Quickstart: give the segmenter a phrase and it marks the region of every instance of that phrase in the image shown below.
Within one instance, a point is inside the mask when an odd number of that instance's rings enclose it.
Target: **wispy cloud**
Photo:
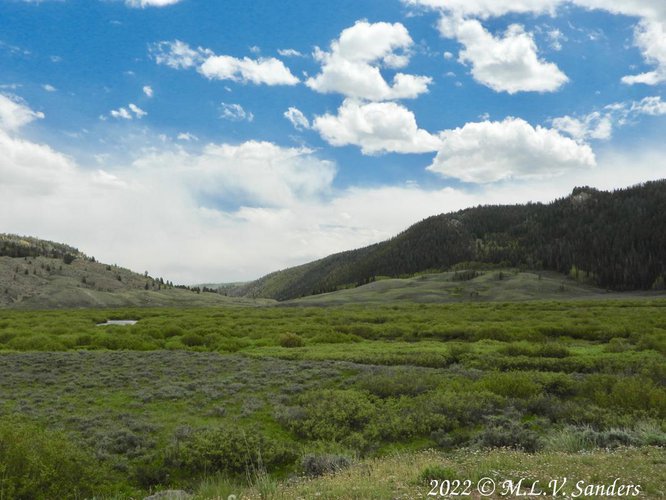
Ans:
[[[228,103],[222,102],[220,108],[221,114],[221,118],[232,121],[245,121],[252,122],[254,118],[253,113],[245,110],[240,104]]]
[[[140,119],[147,115],[145,111],[136,105],[132,103],[130,103],[127,108],[123,107],[110,111],[109,114],[112,118],[127,120],[131,120],[135,118]]]

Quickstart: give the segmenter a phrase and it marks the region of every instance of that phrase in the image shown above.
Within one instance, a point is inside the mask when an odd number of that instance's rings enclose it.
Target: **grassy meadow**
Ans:
[[[172,488],[188,490],[201,498],[226,498],[231,493],[246,498],[424,498],[430,479],[531,476],[533,480],[567,475],[593,482],[621,477],[641,484],[646,498],[660,498],[666,492],[666,424],[666,298],[644,298],[628,300],[497,302],[310,307],[246,307],[0,311],[0,498],[143,498],[147,493]],[[95,326],[108,319],[136,319],[134,326]]]

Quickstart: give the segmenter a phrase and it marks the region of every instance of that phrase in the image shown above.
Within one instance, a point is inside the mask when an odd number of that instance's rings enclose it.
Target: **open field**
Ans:
[[[290,482],[261,482],[249,488],[235,487],[227,482],[211,480],[202,485],[199,498],[226,498],[230,490],[239,498],[248,499],[272,498],[278,500],[317,498],[329,500],[365,500],[446,498],[456,497],[438,494],[447,491],[447,479],[451,484],[457,480],[463,483],[456,491],[464,498],[518,498],[518,495],[506,495],[509,480],[515,486],[523,478],[521,491],[523,499],[530,492],[545,492],[551,499],[554,485],[562,488],[558,496],[577,494],[579,498],[600,498],[602,495],[587,495],[583,492],[592,485],[610,486],[619,477],[628,485],[640,485],[640,498],[663,498],[666,494],[666,453],[663,448],[621,448],[613,450],[598,450],[579,453],[549,451],[533,454],[508,449],[481,450],[463,449],[447,453],[431,450],[413,453],[395,453],[385,457],[365,460],[337,473],[317,478],[300,478]],[[481,496],[478,492],[479,485],[489,484],[485,478],[492,479],[497,493]],[[433,492],[434,480],[439,483]]]
[[[649,498],[659,498],[665,490],[663,447],[666,443],[666,299],[391,305],[383,306],[85,310],[0,311],[0,498],[108,497],[137,498],[150,491],[170,487],[199,492],[201,499],[244,491],[247,497],[306,498],[319,491],[323,498],[387,498],[386,493],[413,499],[426,492],[428,474],[478,475],[487,470],[512,477],[523,470],[534,479],[577,472],[577,479],[604,480],[614,474],[643,484]],[[138,319],[134,326],[94,326],[105,319]],[[315,476],[338,470],[347,471],[330,478],[293,481],[292,476]],[[364,492],[339,494],[353,484]],[[377,495],[365,496],[375,486]]]

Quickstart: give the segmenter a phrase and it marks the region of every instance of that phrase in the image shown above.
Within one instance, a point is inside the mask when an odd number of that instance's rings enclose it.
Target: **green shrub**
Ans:
[[[443,416],[452,422],[454,427],[464,427],[480,423],[488,415],[496,413],[507,402],[504,398],[488,391],[479,391],[473,392],[464,390],[458,391],[436,391],[420,397],[424,407],[430,413]]]
[[[545,446],[547,450],[552,451],[570,453],[575,453],[581,451],[594,449],[595,443],[590,439],[590,435],[579,431],[581,429],[571,426],[549,434],[545,440]]]
[[[614,408],[623,412],[642,411],[651,413],[655,416],[662,418],[666,417],[666,390],[649,379],[642,377],[618,377],[607,375],[591,375],[583,385],[584,394],[601,407]]]
[[[542,445],[539,435],[534,429],[535,423],[531,423],[521,422],[518,415],[511,415],[489,417],[484,428],[478,436],[476,441],[479,446],[491,448],[504,447],[519,449],[528,452],[534,452],[540,449]]]
[[[347,334],[339,332],[332,332],[325,332],[315,335],[313,339],[312,339],[314,343],[319,344],[330,344],[351,343],[360,342],[364,339],[352,334]]]
[[[300,411],[291,413],[291,418],[286,418],[283,414],[281,423],[300,436],[310,439],[341,442],[355,432],[363,432],[373,419],[382,417],[376,414],[375,397],[366,392],[350,390],[327,390],[316,393],[305,394],[298,399]]]
[[[186,346],[192,347],[197,346],[201,346],[205,344],[204,338],[202,336],[195,333],[187,333],[181,337],[181,342]]]
[[[236,352],[245,348],[251,345],[251,342],[246,339],[227,338],[223,338],[218,340],[216,346],[218,351],[227,352]]]
[[[479,383],[481,387],[494,393],[505,397],[528,398],[539,393],[540,389],[539,385],[534,382],[533,375],[523,372],[494,372],[484,377]]]
[[[34,335],[24,335],[15,337],[8,342],[8,346],[13,349],[21,351],[57,351],[64,350],[64,345],[58,339],[42,334],[38,334]]]
[[[185,333],[182,328],[178,327],[180,326],[171,325],[166,327],[162,330],[162,335],[164,339],[165,339],[177,336],[181,336]]]
[[[569,349],[564,346],[553,343],[546,343],[539,346],[534,352],[536,356],[551,358],[563,358],[567,357],[571,355]]]
[[[134,350],[138,351],[155,350],[157,346],[153,341],[136,336],[120,330],[120,326],[118,330],[109,330],[114,327],[105,327],[109,333],[103,333],[96,335],[90,345],[95,347],[113,350]]]
[[[620,337],[616,337],[611,339],[605,346],[604,349],[606,352],[615,353],[626,352],[632,348],[631,344],[625,339]]]
[[[632,428],[610,428],[599,430],[589,425],[581,426],[568,426],[549,435],[546,440],[547,449],[554,451],[575,452],[597,448],[609,449],[626,446],[666,446],[666,432],[654,421],[643,421],[637,422]]]
[[[283,347],[288,348],[302,347],[304,344],[303,338],[298,335],[293,333],[287,333],[280,336],[279,341],[279,345]]]
[[[577,391],[577,384],[574,378],[570,375],[562,373],[546,374],[542,380],[543,390],[546,394],[550,394],[559,397],[566,397],[575,395]]]
[[[96,461],[71,442],[62,434],[46,430],[36,425],[16,419],[5,419],[0,422],[0,498],[22,500],[49,500],[57,498],[90,498],[96,493],[104,493],[106,488],[105,484],[107,476]]]
[[[225,428],[205,429],[192,432],[190,436],[177,443],[168,457],[168,464],[178,469],[183,469],[194,474],[213,474],[219,472],[234,474],[245,474],[249,472],[265,468],[271,470],[292,464],[297,459],[293,448],[283,441],[278,441],[268,437],[257,430],[246,430],[239,427],[223,427]]]
[[[434,389],[439,384],[439,377],[433,374],[421,371],[412,370],[404,368],[399,369],[385,370],[378,372],[371,372],[363,374],[358,380],[358,384],[360,388],[368,391],[373,394],[383,398],[405,395],[410,396],[415,396]]]
[[[472,352],[472,350],[469,344],[457,343],[451,343],[448,347],[448,355],[450,363],[458,363],[462,362],[465,357]]]
[[[658,387],[650,380],[637,377],[626,377],[617,381],[610,393],[607,404],[629,410],[637,410],[654,411],[658,417],[666,417],[666,392],[663,387]]]
[[[499,348],[498,351],[501,354],[505,356],[530,356],[533,354],[533,350],[531,346],[526,342],[513,342]]]

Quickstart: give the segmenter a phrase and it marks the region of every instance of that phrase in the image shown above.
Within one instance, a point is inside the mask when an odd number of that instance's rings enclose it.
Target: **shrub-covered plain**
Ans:
[[[244,490],[269,496],[285,488],[274,482],[295,475],[317,476],[354,470],[359,462],[432,448],[447,454],[465,450],[511,449],[518,453],[561,454],[607,450],[622,454],[630,447],[655,456],[647,467],[662,468],[665,454],[654,448],[666,445],[666,299],[633,300],[381,306],[373,307],[300,307],[38,311],[0,311],[0,498],[103,497],[128,498],[159,489],[180,488],[198,492]],[[95,326],[108,319],[136,319],[134,326]],[[657,480],[650,487],[661,492],[664,485]]]

